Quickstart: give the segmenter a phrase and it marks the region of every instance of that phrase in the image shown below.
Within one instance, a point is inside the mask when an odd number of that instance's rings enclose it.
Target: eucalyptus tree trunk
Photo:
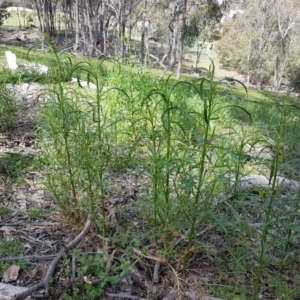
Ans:
[[[132,32],[133,24],[132,19],[133,9],[133,5],[134,1],[132,0],[131,0],[129,6],[129,28],[128,39],[129,43],[131,43],[132,37]]]
[[[87,26],[89,34],[89,46],[90,44],[89,54],[92,55],[93,53],[93,52],[92,48],[94,43],[93,28],[90,18],[90,8],[89,1],[87,0],[85,0],[85,11],[84,11],[86,23],[84,24]]]
[[[175,7],[173,11],[171,22],[169,23],[169,27],[171,35],[170,40],[170,47],[169,54],[170,56],[169,63],[164,69],[162,73],[159,78],[161,80],[165,75],[168,70],[173,68],[176,62],[177,45],[178,41],[179,23],[179,18],[180,12],[176,11],[178,7]]]
[[[203,44],[206,42],[206,38],[204,38],[203,43],[199,44],[197,41],[197,56],[196,60],[195,71],[198,72],[198,66],[200,62],[202,52],[203,48]]]
[[[105,40],[106,42],[105,33],[105,25],[104,25],[106,9],[106,5],[105,1],[101,0],[96,1],[90,0],[85,0],[85,6],[84,19],[86,20],[85,25],[88,31],[89,40],[88,45],[89,51],[89,55],[95,56],[97,45],[100,45],[100,50],[102,55],[106,51]]]
[[[56,28],[55,19],[56,12],[57,0],[54,1],[50,0],[48,2],[49,20],[49,25],[50,33],[49,31],[50,36],[55,36],[56,32]]]
[[[41,43],[41,48],[44,49],[45,39],[45,30],[44,13],[42,0],[34,0],[34,1],[36,8],[39,22],[40,26],[41,34],[42,32]]]
[[[247,64],[247,70],[246,74],[247,72],[246,86],[248,89],[250,82],[251,68],[250,64],[252,48],[252,39],[250,36],[249,41],[248,47]]]
[[[178,39],[178,47],[177,58],[177,62],[176,79],[180,79],[182,66],[183,55],[184,47],[184,41],[182,36]],[[182,35],[183,35],[183,33],[179,34]]]
[[[174,18],[173,27],[171,31],[172,32],[171,37],[172,35],[171,41],[172,39],[171,46],[170,59],[169,64],[169,68],[173,68],[176,62],[176,56],[178,40],[179,24],[179,14],[175,14]]]
[[[121,0],[123,1],[120,1],[119,18],[118,16],[119,24],[119,37],[121,45],[121,53],[120,53],[122,58],[126,57],[125,56],[125,51],[126,47],[125,40],[125,21],[125,0]]]
[[[64,16],[64,20],[65,24],[64,23],[65,29],[64,27],[65,31],[65,38],[67,41],[68,35],[68,30],[70,30],[70,20],[68,16],[68,11],[67,0],[64,0],[63,7]]]
[[[279,43],[276,58],[274,76],[274,90],[277,91],[280,89],[281,84],[285,68],[286,68],[287,64],[291,42],[291,40],[290,36],[287,36]]]
[[[292,34],[291,34],[296,26],[299,31],[300,27],[300,23],[299,25],[300,15],[300,4],[299,0],[277,0],[276,7],[277,38],[277,50],[275,66],[274,79],[274,88],[277,92],[280,88],[282,79],[286,66],[291,46],[292,37],[291,39]]]
[[[274,10],[273,8],[277,0],[259,0],[259,5],[257,13],[257,17],[256,19],[259,25],[258,50],[257,75],[257,81],[256,85],[258,89],[262,89],[261,88],[264,72],[263,67],[265,63],[266,59],[265,52],[267,44],[268,45],[273,32],[278,29],[275,28],[276,24],[274,17]]]
[[[34,2],[36,9],[39,22],[40,26],[40,31],[41,29],[42,34],[44,34],[44,26],[43,15],[42,6],[43,8],[41,0],[34,0]]]
[[[106,56],[107,51],[106,47],[107,35],[107,27],[103,24],[105,24],[106,6],[105,2],[103,1],[102,0],[100,7],[100,12],[99,17],[100,15],[99,22],[99,30],[100,28],[98,35],[98,41],[100,45],[101,56],[102,55]]]
[[[68,6],[69,20],[69,27],[70,31],[74,32],[74,20],[72,10],[72,6],[70,5]]]
[[[57,0],[56,2],[52,2],[51,0],[34,0],[35,5],[37,12],[38,18],[40,25],[40,29],[42,33],[43,36],[46,33],[51,37],[55,35],[56,28],[55,27],[55,19],[54,17],[55,13]],[[43,37],[42,42],[44,45],[44,37]]]
[[[263,72],[264,56],[263,57],[265,47],[266,45],[266,39],[265,35],[266,27],[266,14],[265,16],[266,10],[265,12],[266,8],[267,7],[262,8],[262,15],[260,21],[261,22],[260,27],[259,44],[258,49],[258,53],[257,72],[257,80],[256,85],[257,89],[261,89],[261,85],[263,76]]]
[[[80,39],[79,32],[79,0],[76,0],[75,3],[75,38],[74,51],[78,51],[77,50],[79,46],[79,37]]]
[[[184,34],[184,29],[186,22],[186,14],[187,0],[185,0],[183,5],[184,5],[183,9],[182,10],[182,18],[181,23],[179,36],[178,43],[178,56],[177,54],[178,62],[176,75],[176,79],[180,79],[182,66],[183,57],[184,49],[184,38],[185,38]]]
[[[141,63],[144,64],[146,63],[145,58],[145,42],[146,28],[145,24],[146,22],[146,14],[147,4],[147,0],[144,0],[144,4],[142,16],[142,26],[141,43],[140,53],[141,57]]]

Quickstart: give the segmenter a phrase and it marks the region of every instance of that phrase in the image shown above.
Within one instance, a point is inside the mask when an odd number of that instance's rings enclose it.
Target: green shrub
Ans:
[[[14,118],[18,110],[17,104],[13,94],[5,85],[0,83],[0,130],[2,130],[13,125],[14,121]]]
[[[129,268],[131,267],[125,259],[121,259],[119,263],[113,265],[106,263],[108,259],[108,253],[99,251],[95,256],[93,256],[83,253],[79,250],[74,250],[74,256],[76,263],[77,276],[75,285],[72,290],[72,291],[65,295],[64,299],[69,300],[85,299],[90,300],[98,298],[103,292],[106,287],[109,286],[115,287],[122,279],[127,277],[130,273]],[[71,267],[69,260],[66,259],[63,268],[67,276],[69,276]]]
[[[294,91],[300,91],[300,66],[295,66],[289,70],[288,73],[288,78],[290,82],[290,85]]]
[[[0,9],[0,26],[2,26],[4,21],[5,20],[11,16],[12,15],[8,12],[7,11],[6,9]]]

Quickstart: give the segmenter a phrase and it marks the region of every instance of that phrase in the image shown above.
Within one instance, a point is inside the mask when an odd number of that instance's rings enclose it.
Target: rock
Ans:
[[[20,85],[17,85],[7,84],[6,87],[9,91],[13,93],[17,104],[25,104],[34,105],[36,100],[38,96],[42,94],[44,87],[38,84],[34,83],[28,84],[29,83],[24,83]]]
[[[291,191],[296,192],[299,190],[299,183],[297,181],[286,178],[281,176],[277,176],[277,185],[280,186],[283,192],[287,191]]]
[[[242,191],[250,191],[258,188],[261,189],[269,189],[270,187],[269,181],[267,177],[262,175],[252,174],[253,175],[249,175],[241,177],[238,184]]]
[[[24,33],[20,33],[16,36],[16,40],[24,42],[24,40],[25,42],[27,38]]]
[[[241,177],[238,183],[238,186],[241,191],[252,191],[256,189],[262,189],[266,190],[271,188],[272,184],[266,176],[262,175],[254,174],[253,174]],[[299,190],[299,184],[297,181],[286,178],[281,176],[277,176],[276,181],[276,187],[280,188],[281,193],[282,192],[295,192]],[[234,181],[231,183],[232,187],[235,183]]]
[[[22,65],[23,70],[29,74],[33,74],[32,73],[41,75],[43,74],[47,74],[49,70],[49,67],[39,64],[31,63],[30,64],[24,65]],[[5,53],[9,69],[12,71],[16,71],[19,67],[17,63],[17,59],[15,54],[10,51],[6,51]]]
[[[88,87],[92,89],[96,89],[96,85],[94,83],[85,81],[79,80],[80,85],[83,87]],[[76,78],[72,78],[71,81],[71,83],[78,83],[77,79]]]
[[[39,64],[29,63],[31,64],[25,65],[24,64],[24,68],[29,74],[33,73],[41,75],[43,74],[47,74],[49,70],[50,69],[46,66]]]
[[[17,60],[16,55],[10,51],[6,51],[5,53],[9,69],[12,71],[14,71],[18,69]]]

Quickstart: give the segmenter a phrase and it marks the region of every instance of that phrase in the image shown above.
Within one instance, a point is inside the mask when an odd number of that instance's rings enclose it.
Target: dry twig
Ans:
[[[24,256],[8,257],[0,258],[0,262],[16,261],[19,260],[50,260],[54,258],[58,254],[50,254],[48,255],[28,255]]]
[[[79,243],[82,238],[86,235],[90,228],[91,224],[91,216],[88,216],[87,221],[84,228],[78,236],[72,241],[62,250],[60,251],[50,265],[47,271],[45,278],[39,283],[31,287],[30,288],[14,297],[13,300],[24,300],[34,292],[43,288],[45,289],[45,293],[47,297],[49,290],[49,282],[54,272],[56,267],[61,259],[62,255],[71,249]]]
[[[155,266],[154,264],[153,278],[153,282],[155,283],[159,283],[159,276],[160,262],[156,261]]]

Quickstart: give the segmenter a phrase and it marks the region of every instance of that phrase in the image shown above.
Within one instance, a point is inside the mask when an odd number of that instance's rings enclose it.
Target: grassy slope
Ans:
[[[279,105],[298,105],[298,100],[292,97],[277,94],[265,91],[257,91],[249,88],[247,95],[244,88],[238,86],[230,87],[224,84],[217,85],[217,95],[232,104],[243,104],[243,107],[248,108],[253,114],[254,121],[268,121],[272,116],[272,114],[276,114],[276,109],[271,110],[270,107],[275,108]],[[239,276],[238,272],[247,274],[247,264],[243,262],[244,254],[242,253],[238,253],[238,250],[233,247],[237,242],[246,244],[249,241],[244,241],[242,235],[237,235],[240,239],[240,241],[229,235],[230,240],[232,237],[232,243],[229,239],[224,248],[218,250],[229,253],[230,251],[234,254],[226,261],[224,257],[224,262],[223,269],[225,264],[227,269],[226,269],[225,273],[229,272],[228,270],[232,268],[231,274],[233,278],[233,280],[243,278]],[[39,63],[43,63],[44,54],[41,52],[30,52],[28,57],[28,49],[15,47],[0,46],[0,57],[4,58],[4,52],[8,49],[16,53],[18,60],[23,63],[27,61],[35,61]],[[231,289],[226,293],[224,292],[225,288],[220,285],[220,289],[224,289],[219,294],[219,296],[228,299],[233,299],[234,289],[235,288],[229,286],[230,277],[226,282],[227,288]],[[182,80],[197,84],[199,78],[188,76],[183,76]],[[177,83],[173,75],[168,82],[172,85]],[[157,70],[152,73],[153,77],[157,77],[159,73]],[[236,115],[242,122],[245,116]],[[220,215],[222,213],[227,216],[229,213],[224,213],[224,211],[220,211]],[[186,87],[186,94],[188,97],[188,84]],[[242,296],[234,299],[247,299]],[[294,107],[290,107],[293,111],[298,112]],[[238,222],[235,220],[228,220],[228,222]],[[238,267],[242,267],[242,271],[238,271]],[[253,102],[258,102],[262,104],[261,106]],[[236,234],[235,228],[231,233]],[[232,282],[232,286],[236,285],[236,282]],[[1,61],[1,62],[4,66],[5,62]],[[212,293],[216,292],[213,288]],[[226,246],[228,250],[224,250]],[[236,288],[238,288],[239,283],[238,283]],[[128,68],[125,65],[124,68]],[[238,275],[232,275],[236,273]],[[249,250],[245,247],[247,251]],[[243,291],[241,293],[247,292]]]

